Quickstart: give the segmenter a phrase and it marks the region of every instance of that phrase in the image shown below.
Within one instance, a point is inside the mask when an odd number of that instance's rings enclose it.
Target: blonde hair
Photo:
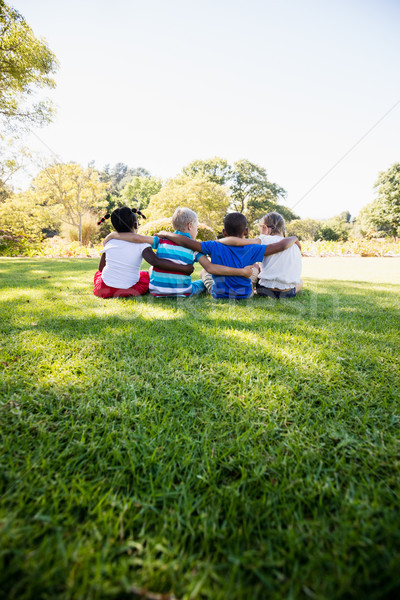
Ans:
[[[276,212],[271,212],[262,217],[259,221],[271,229],[271,235],[280,235],[284,238],[286,234],[285,227],[285,221],[282,215]]]
[[[178,207],[175,211],[172,217],[172,224],[175,230],[181,231],[185,231],[190,223],[198,225],[198,217],[196,213],[190,209],[186,207]]]

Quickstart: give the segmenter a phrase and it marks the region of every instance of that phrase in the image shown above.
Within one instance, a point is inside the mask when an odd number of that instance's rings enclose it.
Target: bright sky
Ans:
[[[8,0],[26,19],[38,37],[44,37],[60,62],[56,90],[49,94],[59,108],[53,124],[36,132],[47,146],[63,160],[85,164],[94,159],[98,168],[121,161],[132,167],[142,166],[158,177],[171,178],[193,160],[220,156],[231,162],[245,158],[265,168],[270,180],[288,190],[287,204],[302,217],[327,218],[347,209],[355,216],[363,206],[374,199],[373,185],[379,172],[400,160],[400,81],[398,68],[400,44],[400,3],[396,0],[112,0]],[[36,138],[30,138],[29,145],[50,154]]]

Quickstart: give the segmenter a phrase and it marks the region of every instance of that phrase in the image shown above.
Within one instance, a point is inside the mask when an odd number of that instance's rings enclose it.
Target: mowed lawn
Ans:
[[[29,259],[0,259],[1,478],[0,597],[10,599],[106,599],[191,600],[348,599],[388,599],[400,595],[400,359],[400,259],[304,259],[305,292],[294,299],[280,302],[259,298],[239,303],[207,297],[187,300],[127,299],[100,300],[92,295],[92,279],[97,259]]]

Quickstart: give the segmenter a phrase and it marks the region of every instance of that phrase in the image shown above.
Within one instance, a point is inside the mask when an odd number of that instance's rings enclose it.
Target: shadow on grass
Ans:
[[[177,301],[148,299],[103,301],[91,296],[87,284],[83,295],[59,295],[32,279],[38,299],[14,304],[13,314],[2,304],[3,314],[9,317],[6,343],[2,350],[4,381],[1,391],[3,451],[2,504],[8,515],[1,532],[6,550],[2,579],[10,597],[30,597],[46,589],[54,596],[121,597],[133,580],[159,592],[173,589],[178,597],[198,593],[200,598],[272,598],[314,596],[330,598],[356,597],[382,598],[398,587],[399,532],[396,496],[399,492],[398,459],[398,299],[389,291],[372,291],[359,284],[345,287],[319,283],[292,302],[275,302],[258,298],[245,303],[199,299]]]

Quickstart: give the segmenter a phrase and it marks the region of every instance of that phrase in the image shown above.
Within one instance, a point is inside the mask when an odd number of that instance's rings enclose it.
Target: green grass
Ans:
[[[293,300],[280,303],[260,298],[240,303],[202,298],[175,301],[151,298],[102,300],[91,295],[96,259],[4,259],[0,261],[0,321],[3,338],[0,354],[1,476],[0,597],[11,599],[131,599],[164,593],[180,599],[247,600],[314,598],[387,599],[400,594],[400,529],[399,350],[400,285],[362,281],[342,283],[337,272],[334,280],[306,279],[306,291]]]

